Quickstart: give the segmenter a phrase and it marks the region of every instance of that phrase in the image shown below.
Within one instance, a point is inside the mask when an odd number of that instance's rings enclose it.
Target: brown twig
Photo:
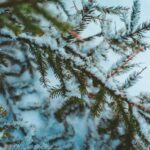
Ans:
[[[133,60],[134,57],[141,52],[144,51],[144,48],[142,47],[132,53],[131,55],[127,57],[127,58],[122,65],[121,65],[113,71],[107,76],[107,79],[109,79],[113,77],[117,74],[122,71],[125,66],[127,66],[130,61]]]

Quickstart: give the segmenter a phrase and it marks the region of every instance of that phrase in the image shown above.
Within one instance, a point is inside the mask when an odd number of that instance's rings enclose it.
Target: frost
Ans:
[[[47,22],[40,16],[41,21],[40,25],[46,32],[46,34],[39,36],[32,36],[27,33],[23,33],[18,36],[19,38],[28,39],[42,47],[43,46],[49,47],[58,54],[60,58],[72,61],[71,65],[77,67],[73,69],[78,71],[79,73],[83,73],[86,79],[82,83],[86,85],[86,89],[82,89],[76,78],[70,75],[70,71],[65,71],[65,64],[61,69],[63,70],[64,82],[67,90],[65,96],[61,94],[52,99],[49,90],[53,87],[63,87],[59,72],[56,73],[49,65],[46,69],[46,77],[49,81],[47,89],[43,87],[40,81],[41,74],[37,70],[38,66],[35,62],[31,62],[34,68],[32,76],[27,68],[30,67],[25,62],[25,57],[17,44],[17,48],[13,47],[7,47],[6,54],[9,52],[13,57],[20,61],[20,64],[12,64],[9,61],[7,66],[0,66],[0,73],[7,73],[13,70],[13,74],[19,72],[22,66],[27,66],[24,72],[17,76],[8,76],[5,80],[9,88],[4,90],[6,98],[0,94],[0,105],[13,113],[8,116],[8,122],[12,122],[9,120],[15,120],[15,123],[9,125],[16,125],[18,130],[19,126],[25,128],[25,133],[16,132],[12,133],[17,137],[22,136],[24,139],[21,145],[17,144],[7,149],[11,150],[42,149],[44,150],[49,149],[56,149],[61,150],[70,149],[81,150],[84,146],[85,142],[88,142],[90,150],[97,150],[100,146],[102,150],[109,149],[104,141],[108,142],[112,149],[114,149],[120,144],[120,140],[114,138],[111,142],[109,141],[110,137],[110,133],[102,133],[100,137],[98,133],[99,124],[101,125],[100,128],[105,129],[106,127],[115,116],[110,106],[116,104],[112,104],[114,96],[106,97],[106,103],[102,106],[99,116],[94,118],[90,111],[91,108],[94,103],[93,98],[89,99],[91,92],[93,97],[103,88],[107,88],[111,91],[116,95],[122,98],[126,97],[133,102],[138,104],[142,101],[138,97],[134,97],[131,93],[131,90],[125,93],[118,90],[119,85],[122,80],[121,78],[117,79],[107,79],[107,74],[110,73],[110,68],[115,68],[128,56],[125,56],[116,63],[119,58],[119,55],[110,50],[109,44],[100,37],[94,37],[94,39],[89,42],[88,41],[76,43],[73,41],[71,44],[63,39],[66,35],[61,35],[56,28],[53,28],[49,22]],[[67,109],[61,111],[61,108],[67,104],[67,99],[73,96],[78,98],[85,99],[84,107],[82,112],[78,111],[76,105],[72,106],[69,106],[70,111],[69,115]],[[89,24],[84,32],[79,33],[83,39],[101,32],[101,28],[99,23],[93,22]],[[150,139],[150,129],[147,123],[135,108],[133,112],[140,124],[141,131],[146,135],[147,139]],[[76,24],[80,25],[80,20],[83,14],[73,15],[68,19],[72,20],[71,24]],[[45,9],[58,14],[58,8],[53,4],[51,5],[45,5]],[[125,132],[125,128],[124,123],[121,122],[118,127],[116,132],[123,136]],[[72,1],[68,1],[67,7],[72,15],[76,12]],[[101,81],[103,87],[95,86],[89,76],[93,76],[96,78],[96,82]],[[66,52],[65,47],[69,45],[70,44],[76,55],[75,56]],[[59,109],[61,115],[67,117],[60,123],[59,119],[55,116]],[[14,42],[18,38],[5,27],[1,32],[10,34],[14,38]],[[104,24],[105,31],[110,38],[112,35],[108,26]],[[29,47],[26,47],[27,54],[31,60],[35,58],[29,51]],[[79,72],[79,68],[83,68],[92,75],[86,76],[84,72]],[[79,12],[82,8],[81,1],[77,0],[76,2]],[[83,7],[93,4],[87,0],[83,0]],[[122,39],[117,34],[114,38],[122,42]],[[66,21],[66,16],[64,13],[60,16]],[[149,104],[143,104],[144,108],[149,108]],[[4,133],[3,130],[0,134],[0,141]],[[131,54],[130,48],[128,54]],[[43,54],[46,58],[49,56]],[[146,82],[148,83],[149,75]],[[61,12],[61,8],[59,8],[59,12]],[[0,52],[4,50],[1,48]],[[134,90],[136,94],[136,87]],[[11,94],[7,95],[9,91]],[[55,61],[59,64],[58,60]],[[66,75],[69,77],[66,79]],[[100,102],[102,99],[98,99]]]

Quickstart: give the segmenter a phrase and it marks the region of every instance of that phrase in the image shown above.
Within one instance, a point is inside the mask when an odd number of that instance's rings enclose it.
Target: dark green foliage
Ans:
[[[100,115],[100,113],[104,107],[104,103],[106,95],[105,91],[106,93],[106,91],[101,88],[100,87],[100,91],[94,96],[95,102],[93,105],[91,110],[94,116],[98,116],[99,113]]]
[[[56,98],[58,96],[63,95],[63,91],[62,93],[63,89],[60,87],[52,87],[50,90],[50,97],[52,98]]]
[[[125,15],[122,20],[127,28],[122,31],[117,31],[107,34],[109,25],[106,15],[111,14],[119,15],[127,13],[128,9],[123,7],[101,7],[94,4],[88,4],[76,14],[82,18],[77,18],[79,23],[73,29],[67,22],[66,24],[42,7],[43,2],[51,2],[59,4],[66,16],[70,17],[69,12],[65,9],[65,5],[61,1],[47,0],[29,1],[31,0],[23,1],[14,0],[9,2],[0,3],[0,8],[6,8],[10,13],[4,12],[0,17],[0,28],[6,27],[10,29],[18,35],[15,40],[15,46],[22,45],[18,48],[22,50],[23,56],[25,56],[25,62],[18,59],[4,52],[6,47],[11,48],[10,41],[14,39],[10,34],[0,34],[4,38],[8,39],[4,42],[0,42],[0,47],[4,48],[0,55],[1,58],[0,65],[7,66],[7,60],[13,65],[17,63],[21,68],[20,72],[0,72],[0,91],[6,98],[9,110],[12,114],[13,121],[19,121],[11,106],[12,104],[9,97],[13,98],[13,103],[16,103],[20,97],[14,94],[17,87],[6,82],[5,78],[9,76],[19,77],[27,70],[33,78],[35,69],[32,65],[32,63],[36,63],[41,76],[41,83],[47,88],[50,93],[50,100],[59,96],[62,98],[62,105],[51,114],[50,102],[43,102],[43,106],[26,108],[20,107],[18,108],[22,111],[37,109],[45,109],[40,112],[42,117],[46,120],[50,115],[54,115],[58,122],[64,124],[64,132],[62,135],[51,138],[47,137],[41,142],[48,144],[53,149],[62,148],[59,144],[59,140],[68,140],[69,138],[74,136],[74,130],[70,130],[71,125],[67,121],[67,117],[82,117],[86,114],[87,109],[89,112],[88,116],[96,127],[98,133],[97,137],[92,137],[91,129],[88,129],[86,138],[89,143],[85,145],[85,150],[90,144],[90,138],[96,138],[98,150],[111,148],[113,145],[113,141],[118,140],[118,145],[113,149],[130,150],[138,149],[139,147],[148,148],[149,142],[147,138],[141,130],[141,124],[137,117],[139,114],[149,124],[149,109],[145,108],[143,104],[149,103],[149,96],[145,95],[139,95],[140,103],[135,103],[125,94],[126,90],[135,84],[139,76],[145,68],[138,72],[131,74],[125,81],[125,83],[115,87],[111,87],[108,80],[126,72],[136,66],[136,64],[131,64],[131,60],[140,52],[143,52],[146,44],[142,40],[143,34],[150,29],[149,23],[145,23],[137,26],[139,18],[139,1],[134,1],[131,15],[131,19],[128,23]],[[89,53],[87,54],[82,53],[82,44],[90,42],[96,37],[102,38],[102,42],[99,44],[107,43],[106,51],[111,50],[121,56],[121,60],[116,65],[111,67],[108,73],[104,73],[98,69],[102,66],[97,66],[96,62],[102,63],[98,59],[93,61],[91,58],[95,59],[96,56],[102,55],[104,49],[98,46],[91,48],[87,47]],[[42,15],[46,20],[51,22],[51,27],[55,27],[58,34],[57,38],[53,34],[54,30],[49,28],[50,33],[49,36],[55,39],[57,46],[54,50],[50,44],[42,44],[33,39],[21,37],[19,33],[29,33],[40,36],[46,34],[42,27],[40,27],[38,20],[33,16],[36,15]],[[84,38],[80,37],[80,33],[94,20],[99,20],[100,26],[102,31],[94,35]],[[51,68],[56,77],[61,83],[56,87],[51,87],[51,86],[48,80],[48,69]],[[41,139],[37,137],[32,137],[28,145],[33,150],[41,141]],[[8,139],[8,141],[2,143],[10,145],[15,145],[24,141]],[[71,90],[68,85],[69,80],[73,80],[71,84],[77,84],[77,89]],[[24,127],[19,126],[19,130],[25,138],[27,133]],[[7,115],[6,111],[0,106],[0,114],[3,118]],[[33,56],[33,60],[24,52],[29,48]],[[32,85],[28,85],[20,87],[22,91]],[[68,94],[76,94],[75,90],[79,91],[78,96],[71,96]],[[8,129],[5,136],[11,136]],[[95,117],[100,121],[96,125]],[[119,127],[123,129],[122,134],[119,130]],[[136,115],[134,113],[134,109],[138,110]],[[6,125],[4,125],[1,130],[5,130]],[[93,81],[91,85],[89,85],[89,80]],[[91,89],[98,88],[96,92]],[[73,150],[73,145],[68,147]],[[99,13],[96,17],[95,11]],[[140,145],[142,141],[145,145]],[[107,134],[108,138],[104,139]],[[105,112],[109,113],[105,116]]]
[[[5,117],[7,115],[7,111],[1,106],[0,107],[0,116]]]
[[[61,122],[61,121],[65,120],[65,119],[67,116],[73,114],[71,113],[75,114],[81,112],[85,111],[84,110],[84,101],[81,99],[77,97],[72,97],[68,99],[62,107],[55,112],[55,117],[56,115],[57,120]]]
[[[40,14],[47,19],[47,20],[52,21],[53,25],[57,27],[57,28],[63,30],[61,31],[66,32],[70,30],[71,28],[72,27],[68,24],[64,22],[59,21],[56,17],[52,16],[49,12],[45,11],[44,8],[39,7],[38,5],[34,5],[34,7],[33,7],[36,11],[37,15],[39,13]]]
[[[60,21],[51,13],[46,11],[46,10],[38,5],[38,3],[39,3],[49,2],[50,1],[31,1],[29,0],[28,1],[22,0],[23,1],[17,0],[16,0],[12,2],[6,2],[0,3],[0,8],[6,8],[7,12],[6,10],[0,17],[1,24],[0,25],[5,26],[12,30],[14,33],[18,35],[22,30],[22,24],[24,29],[24,30],[33,34],[43,35],[44,33],[43,29],[39,25],[37,22],[38,21],[33,17],[32,13],[33,14],[39,15],[37,14],[43,15],[44,18],[51,22],[55,27],[64,32],[66,32],[70,30],[72,28],[70,24]],[[15,14],[15,18],[10,15],[11,13]],[[61,4],[62,4],[60,1],[56,1],[55,0],[55,3],[59,2]],[[20,20],[23,23],[21,24],[20,25]],[[50,2],[54,2],[54,1],[51,1]],[[35,19],[36,20],[36,24],[35,21]]]

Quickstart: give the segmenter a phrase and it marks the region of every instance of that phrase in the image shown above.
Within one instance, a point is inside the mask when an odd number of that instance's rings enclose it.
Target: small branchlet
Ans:
[[[131,74],[127,80],[123,83],[119,89],[120,90],[125,90],[133,86],[137,81],[140,77],[140,76],[142,73],[146,68],[145,66],[144,68],[142,68],[139,72],[135,72]]]
[[[128,67],[128,63],[132,60],[134,60],[132,59],[140,53],[140,52],[144,51],[144,50],[143,46],[142,48],[140,48],[136,50],[130,55],[128,55],[126,59],[124,61],[123,60],[121,65],[120,63],[118,67],[118,64],[114,69],[113,67],[112,72],[107,75],[107,79],[109,79],[115,76],[124,70],[124,67],[125,69],[127,65]]]

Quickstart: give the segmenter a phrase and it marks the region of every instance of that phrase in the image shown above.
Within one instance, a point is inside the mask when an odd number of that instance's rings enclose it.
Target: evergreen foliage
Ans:
[[[150,23],[145,23],[137,25],[139,19],[140,5],[138,0],[134,0],[129,22],[125,13],[129,13],[127,8],[119,6],[115,7],[99,6],[94,0],[90,0],[84,4],[82,9],[77,10],[75,14],[71,14],[66,8],[64,3],[60,0],[10,0],[5,2],[0,2],[0,89],[0,93],[4,99],[7,109],[0,105],[0,146],[9,150],[40,149],[44,150],[49,149],[64,149],[93,149],[95,150],[106,149],[126,150],[149,149],[150,141],[149,135],[145,134],[142,129],[142,123],[149,125],[150,108],[146,106],[150,100],[149,95],[141,93],[137,98],[137,101],[133,101],[126,93],[126,90],[134,85],[141,74],[146,68],[141,69],[139,72],[132,72],[125,81],[124,83],[116,82],[116,77],[127,72],[138,65],[130,63],[140,53],[145,51],[150,46],[144,40],[144,35],[150,28]],[[37,69],[40,74],[40,80],[49,93],[49,100],[43,100],[41,105],[21,106],[19,104],[22,97],[28,93],[37,93],[38,90],[34,84],[34,80],[37,74]],[[47,121],[47,126],[43,129],[37,129],[40,131],[30,132],[30,127],[25,126],[21,121],[18,114],[19,111],[32,111],[34,110],[38,111],[42,119]],[[121,30],[117,31],[111,27],[111,21],[107,18],[107,14],[119,15],[126,26]],[[111,68],[107,71],[103,70],[103,63],[107,62],[108,52],[115,53],[121,57],[119,63],[113,64]],[[86,37],[81,36],[91,22],[96,22],[100,27],[100,33]],[[87,128],[85,135],[82,135],[82,139],[77,139],[76,134],[83,131],[78,131],[75,121],[86,120]],[[52,5],[63,14],[67,17],[66,22],[60,17],[45,8],[46,5]],[[51,86],[49,74],[49,70],[51,70],[59,82],[58,86]],[[93,42],[97,38],[99,38],[99,44],[91,47],[85,46]],[[22,76],[26,74],[30,74],[30,80],[23,80]],[[50,25],[45,28],[41,25],[42,19]],[[58,126],[55,129],[49,125],[52,118],[55,120],[53,125]],[[54,100],[58,102],[56,108],[51,107]],[[46,42],[45,36],[50,39]],[[58,99],[61,98],[61,104]],[[111,85],[112,81],[115,86]],[[139,115],[142,120],[138,119]]]

